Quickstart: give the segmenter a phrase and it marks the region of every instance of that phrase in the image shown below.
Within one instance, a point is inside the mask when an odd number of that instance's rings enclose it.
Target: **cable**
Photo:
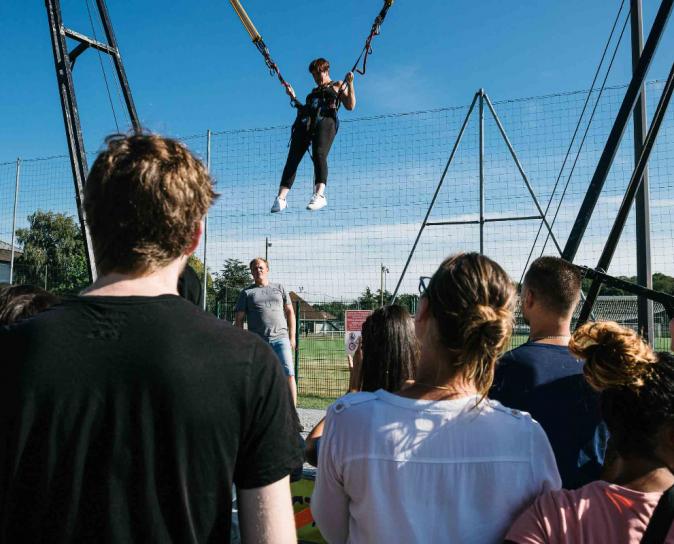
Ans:
[[[600,89],[592,112],[584,133],[570,172],[567,178],[566,183],[551,224],[551,228],[553,227],[560,210],[573,174],[582,150],[597,108],[604,90],[604,87],[608,78],[620,44],[630,17],[629,11],[619,37],[606,73]],[[549,239],[549,234],[544,243],[541,254],[543,253]]]
[[[120,132],[119,126],[110,90],[102,60],[101,53],[98,49],[97,51],[101,70],[105,84],[106,90],[111,108],[117,132]],[[85,0],[85,2],[88,14],[94,40],[98,42],[96,34],[90,7],[89,0]]]
[[[566,164],[570,154],[581,124],[595,85],[603,64],[626,0],[622,0],[603,51],[585,100],[584,104],[558,175],[544,213],[544,217],[547,216]],[[586,135],[593,118],[597,105],[605,86],[608,75],[623,34],[627,20],[627,18],[615,48],[612,58],[591,116],[585,134]],[[521,284],[529,264],[544,225],[544,221],[542,220],[523,269],[519,284]],[[566,191],[570,178],[570,176],[566,186],[556,213],[550,227],[552,229]],[[543,249],[544,252],[550,235],[549,231]],[[582,146],[582,142],[575,160],[577,161]],[[582,139],[584,143],[585,135]]]

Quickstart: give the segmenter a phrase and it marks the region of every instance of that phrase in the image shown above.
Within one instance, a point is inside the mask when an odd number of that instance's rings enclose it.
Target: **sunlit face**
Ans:
[[[251,267],[251,273],[256,284],[264,284],[267,280],[269,270],[266,263],[263,261],[255,261]]]
[[[317,85],[321,85],[329,82],[330,80],[329,72],[327,70],[325,71],[313,70],[311,73],[314,80]]]

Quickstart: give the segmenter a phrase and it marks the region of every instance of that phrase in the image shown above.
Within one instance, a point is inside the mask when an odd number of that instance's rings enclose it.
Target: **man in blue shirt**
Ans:
[[[581,278],[575,268],[561,259],[553,257],[541,257],[532,263],[524,278],[520,300],[523,318],[530,327],[530,336],[525,344],[505,354],[498,363],[493,386],[489,396],[509,407],[528,412],[540,423],[546,432],[553,448],[564,487],[574,489],[599,478],[607,434],[600,418],[598,396],[585,381],[583,375],[583,363],[572,356],[568,349],[572,316],[580,296]]]

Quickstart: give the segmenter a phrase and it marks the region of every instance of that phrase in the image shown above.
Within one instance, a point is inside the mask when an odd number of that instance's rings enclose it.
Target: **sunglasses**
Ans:
[[[422,276],[419,279],[419,284],[418,288],[420,296],[424,296],[426,293],[430,284],[431,278],[432,277]]]

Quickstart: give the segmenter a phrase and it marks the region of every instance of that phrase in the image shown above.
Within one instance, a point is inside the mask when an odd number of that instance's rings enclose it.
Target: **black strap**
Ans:
[[[674,520],[674,485],[664,492],[657,505],[649,522],[640,544],[663,544]]]

